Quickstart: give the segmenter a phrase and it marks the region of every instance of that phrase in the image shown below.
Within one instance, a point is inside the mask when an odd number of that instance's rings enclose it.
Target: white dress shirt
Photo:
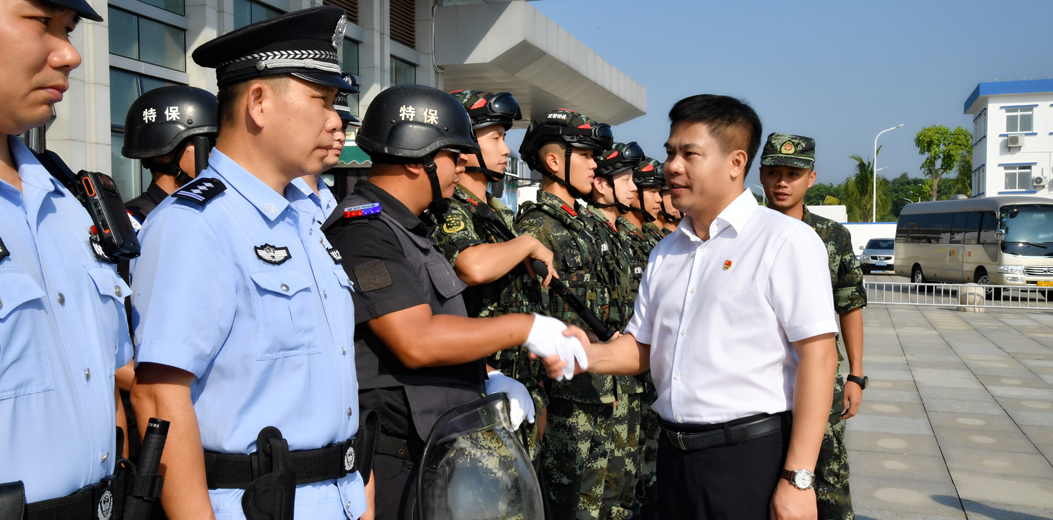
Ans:
[[[803,222],[759,206],[747,189],[710,224],[710,240],[702,241],[695,233],[690,217],[685,216],[674,233],[660,242],[651,253],[635,305],[635,312],[626,330],[642,343],[651,345],[650,366],[659,397],[652,407],[665,421],[689,424],[717,424],[761,413],[777,413],[792,409],[794,384],[798,359],[792,342],[837,331],[826,248],[813,230]]]

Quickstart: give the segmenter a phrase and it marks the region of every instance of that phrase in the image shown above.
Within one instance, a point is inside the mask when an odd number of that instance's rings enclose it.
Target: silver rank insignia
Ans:
[[[256,255],[264,262],[274,265],[279,265],[288,260],[291,256],[288,247],[278,247],[268,244],[263,244],[265,245],[254,247]]]

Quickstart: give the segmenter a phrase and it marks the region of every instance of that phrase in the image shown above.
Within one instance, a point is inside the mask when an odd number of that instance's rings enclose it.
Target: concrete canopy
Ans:
[[[520,104],[525,118],[515,126],[525,128],[531,118],[553,108],[573,109],[599,121],[617,125],[646,114],[646,89],[610,64],[526,2],[442,6],[435,10],[435,63],[445,71],[443,81],[445,90],[468,89],[511,92]]]

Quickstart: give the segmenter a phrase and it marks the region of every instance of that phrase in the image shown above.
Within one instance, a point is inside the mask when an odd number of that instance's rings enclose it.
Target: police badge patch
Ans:
[[[466,225],[465,221],[462,215],[458,214],[450,214],[446,216],[445,221],[442,225],[442,232],[449,234],[453,234],[465,229]]]
[[[278,247],[264,243],[266,244],[254,248],[257,256],[264,262],[274,265],[279,265],[288,260],[291,256],[288,247]]]

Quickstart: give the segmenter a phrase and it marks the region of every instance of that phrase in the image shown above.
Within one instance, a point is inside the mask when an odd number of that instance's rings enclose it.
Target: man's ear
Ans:
[[[247,121],[251,121],[253,125],[261,129],[265,127],[267,111],[266,106],[274,92],[262,82],[255,82],[248,87],[245,93],[242,105],[245,112]]]
[[[747,172],[745,170],[748,159],[747,153],[743,150],[735,150],[728,155],[729,174],[730,180],[739,180],[744,179]]]
[[[417,163],[413,164],[405,164],[404,166],[408,173],[414,178],[427,174],[425,169],[423,163]]]
[[[549,169],[550,173],[556,173],[561,171],[561,164],[560,157],[555,153],[549,152],[544,155],[543,160],[543,164]]]
[[[814,186],[817,176],[817,172],[813,169],[809,175],[809,181],[808,188],[810,188]]]

